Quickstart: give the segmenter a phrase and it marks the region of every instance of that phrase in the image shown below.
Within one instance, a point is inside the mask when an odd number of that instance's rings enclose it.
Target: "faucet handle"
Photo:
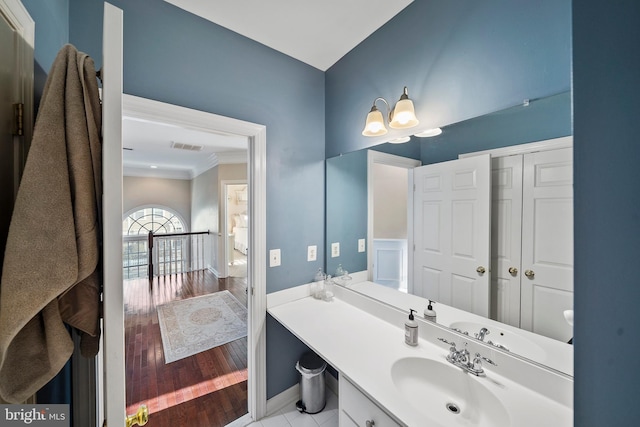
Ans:
[[[474,365],[475,364],[477,360],[478,363],[482,363],[482,359],[483,360],[490,364],[494,366],[497,366],[497,364],[490,359],[480,355],[480,353],[476,353],[474,361]]]
[[[456,343],[455,342],[451,342],[443,338],[439,338],[437,339],[449,345],[453,348],[455,349],[456,345]]]

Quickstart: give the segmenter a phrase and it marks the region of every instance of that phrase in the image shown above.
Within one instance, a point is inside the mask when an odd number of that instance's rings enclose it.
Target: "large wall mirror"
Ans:
[[[434,300],[439,324],[473,337],[484,325],[490,331],[483,341],[499,350],[511,352],[569,375],[573,372],[572,326],[569,309],[573,308],[573,241],[571,92],[564,92],[443,127],[441,135],[431,138],[413,138],[405,144],[386,143],[326,159],[326,273],[333,275],[341,269],[350,272],[341,284],[405,310],[409,295],[419,311],[425,308],[427,299]],[[427,212],[415,208],[420,205],[431,209],[439,195],[426,203],[416,195],[424,185],[434,182],[432,168],[441,171],[460,164],[463,173],[453,173],[462,182],[477,182],[485,174],[489,189],[470,196],[467,191],[455,210],[446,214],[453,222],[468,224],[451,230],[444,224],[440,208]],[[454,279],[443,284],[427,263],[415,254],[430,244],[429,239],[443,233],[455,236],[458,254],[472,253],[478,240],[486,241],[486,261],[470,258],[471,274],[446,273]],[[553,268],[557,283],[536,286],[537,277],[547,277],[547,270]],[[431,165],[426,178],[419,174],[419,165]],[[508,345],[504,344],[507,335],[513,336]],[[472,163],[485,171],[478,173]],[[527,212],[535,212],[533,220]],[[455,308],[447,312],[444,307]]]

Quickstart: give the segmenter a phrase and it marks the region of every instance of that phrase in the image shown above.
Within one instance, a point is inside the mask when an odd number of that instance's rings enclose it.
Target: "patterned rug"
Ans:
[[[158,307],[158,315],[166,364],[227,343],[247,335],[247,310],[229,291],[225,290],[215,293],[171,302]]]

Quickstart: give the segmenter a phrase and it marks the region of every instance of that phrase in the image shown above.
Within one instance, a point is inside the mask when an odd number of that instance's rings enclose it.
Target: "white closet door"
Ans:
[[[521,266],[521,235],[522,213],[522,181],[523,155],[492,158],[492,242],[491,246],[492,256],[491,285],[491,318],[516,327],[520,327],[520,306],[521,292],[520,288]]]
[[[568,341],[572,336],[572,329],[564,319],[562,311],[573,308],[573,178],[572,148],[526,154],[524,158],[523,190],[522,273],[521,327],[528,330],[563,341]]]
[[[104,382],[103,386],[104,394],[100,399],[104,405],[99,411],[99,421],[101,426],[102,408],[109,426],[117,426],[124,425],[125,415],[124,315],[122,277],[122,89],[123,57],[123,15],[121,10],[105,2],[104,6],[103,61],[102,75],[103,85],[102,97],[103,103],[103,247],[104,258],[103,265],[104,284],[103,301],[104,319],[103,346],[102,350],[103,356]]]
[[[414,170],[415,191],[414,196],[414,293],[485,317],[489,316],[490,217],[491,165],[489,154],[419,167]]]

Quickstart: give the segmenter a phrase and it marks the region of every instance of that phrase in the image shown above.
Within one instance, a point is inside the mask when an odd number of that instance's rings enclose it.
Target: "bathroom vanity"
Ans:
[[[328,302],[310,297],[306,285],[295,292],[288,290],[268,296],[268,311],[271,315],[339,372],[340,426],[516,426],[520,427],[548,425],[571,426],[573,422],[573,380],[571,376],[532,362],[453,331],[447,327],[416,318],[419,324],[419,341],[416,347],[406,345],[404,339],[404,324],[410,308],[421,311],[422,307],[409,307],[402,310],[341,286],[336,286],[333,301]],[[481,371],[478,376],[450,362],[447,356],[468,354],[470,364]]]

